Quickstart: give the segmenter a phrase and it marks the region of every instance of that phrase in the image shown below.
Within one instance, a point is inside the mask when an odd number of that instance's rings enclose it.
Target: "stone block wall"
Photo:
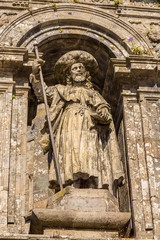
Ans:
[[[37,102],[33,94],[29,80],[29,75],[32,70],[31,66],[34,58],[34,37],[38,42],[39,48],[46,63],[43,68],[45,80],[48,85],[55,84],[52,66],[63,53],[75,49],[80,49],[88,51],[97,59],[100,66],[99,76],[93,80],[94,85],[110,103],[119,141],[125,175],[126,184],[119,192],[120,211],[131,211],[132,218],[126,232],[126,237],[135,237],[135,239],[160,239],[160,152],[159,147],[160,135],[159,123],[160,115],[160,75],[159,71],[160,67],[160,33],[159,29],[160,23],[159,14],[160,8],[159,1],[150,0],[142,1],[124,1],[117,5],[112,1],[80,1],[45,1],[13,1],[0,1],[0,115],[0,239],[49,239],[53,237],[47,235],[43,236],[29,236],[30,221],[29,217],[33,208],[45,208],[48,196],[55,194],[48,187],[48,168],[47,155],[43,155],[42,151],[39,145],[40,131],[45,115],[43,103]]]

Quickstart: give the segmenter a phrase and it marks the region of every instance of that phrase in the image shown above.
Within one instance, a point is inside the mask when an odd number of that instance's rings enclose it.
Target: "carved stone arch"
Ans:
[[[144,38],[128,24],[115,16],[107,13],[103,9],[99,9],[90,6],[77,4],[56,4],[57,8],[55,12],[51,7],[47,7],[32,11],[31,13],[27,12],[17,18],[4,29],[0,36],[4,45],[10,45],[10,41],[14,47],[26,47],[29,52],[32,52],[35,39],[37,40],[39,48],[44,54],[44,59],[46,62],[44,69],[44,76],[48,84],[53,77],[53,67],[52,67],[59,57],[67,51],[79,49],[88,51],[97,59],[100,66],[100,70],[96,82],[93,81],[99,90],[102,91],[110,57],[111,58],[124,59],[132,54],[131,47],[132,43],[128,41],[129,38],[133,37],[135,46],[138,46],[152,55],[150,46]]]
[[[77,31],[81,31],[79,35],[83,34],[87,36],[87,33],[94,38],[101,36],[105,40],[110,40],[111,45],[117,43],[114,50],[111,47],[111,52],[113,52],[117,58],[119,55],[115,50],[119,49],[119,52],[121,52],[123,48],[122,56],[126,57],[127,55],[131,54],[130,46],[131,46],[128,40],[130,37],[134,37],[134,44],[139,47],[143,50],[150,51],[150,46],[148,42],[132,27],[127,23],[121,20],[115,16],[111,14],[106,13],[103,9],[98,9],[94,7],[84,5],[64,4],[57,4],[57,8],[55,12],[51,7],[47,7],[32,11],[31,13],[26,12],[22,15],[17,18],[12,22],[4,29],[0,35],[2,42],[6,42],[6,45],[10,45],[9,40],[12,37],[12,46],[27,46],[28,50],[34,37],[39,37],[45,33],[47,39],[48,35],[53,35],[53,30],[55,31],[54,35],[60,30],[56,28],[62,28],[61,35],[65,34],[71,31],[72,34],[77,33]]]

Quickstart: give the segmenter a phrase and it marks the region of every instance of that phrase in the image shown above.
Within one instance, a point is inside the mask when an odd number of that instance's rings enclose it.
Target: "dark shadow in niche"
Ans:
[[[103,125],[99,124],[98,127],[98,136],[101,141],[102,145],[102,149],[104,150],[108,142],[110,137],[111,129],[110,130],[109,125]]]
[[[36,96],[35,95],[31,85],[30,86],[31,88],[29,92],[28,99],[28,120],[27,125],[30,126],[32,125],[32,121],[35,117],[37,113],[37,107],[38,101]]]

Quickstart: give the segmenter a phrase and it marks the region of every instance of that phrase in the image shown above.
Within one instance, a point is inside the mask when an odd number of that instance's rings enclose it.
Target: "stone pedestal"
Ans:
[[[80,211],[93,212],[91,211],[97,212],[101,211],[108,212],[119,212],[118,200],[107,190],[101,189],[79,189],[69,186],[65,188],[65,189],[50,197],[48,200],[47,208],[50,209],[56,209],[57,211],[66,210]]]
[[[119,212],[117,199],[107,190],[99,189],[76,189],[72,187],[68,187],[53,196],[49,198],[48,203],[48,209],[34,209],[32,213],[31,220],[31,233],[42,234],[46,234],[50,233],[64,235],[62,234],[72,235],[72,229],[73,230],[73,235],[78,234],[82,235],[86,232],[86,239],[91,238],[95,231],[96,233],[95,239],[100,238],[101,234],[104,236],[118,236],[118,232],[124,228],[127,224],[131,216],[130,212]],[[69,232],[67,229],[71,229]]]

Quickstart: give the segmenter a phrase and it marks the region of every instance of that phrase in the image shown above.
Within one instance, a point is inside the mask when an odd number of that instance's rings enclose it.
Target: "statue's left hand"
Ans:
[[[97,111],[98,115],[103,119],[106,121],[111,121],[111,118],[107,108],[98,108]]]
[[[125,180],[123,176],[119,177],[119,178],[114,180],[113,184],[112,188],[113,186],[113,194],[117,199],[118,189],[120,187],[121,187],[125,185]]]
[[[118,180],[118,185],[119,187],[124,185],[125,184],[125,180],[123,176],[121,176]]]

